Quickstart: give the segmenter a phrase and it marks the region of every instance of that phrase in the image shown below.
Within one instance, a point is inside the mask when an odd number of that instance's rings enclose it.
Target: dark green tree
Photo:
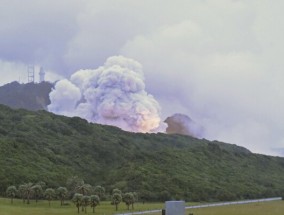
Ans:
[[[26,200],[25,193],[25,185],[23,184],[24,185],[20,185],[18,189],[19,194],[23,201],[24,204],[25,202],[25,198]]]
[[[118,206],[121,202],[122,201],[122,197],[120,193],[116,192],[112,195],[112,205],[113,203],[116,207],[116,212],[118,210]]]
[[[78,193],[82,194],[84,196],[92,192],[92,186],[88,184],[86,184],[83,182],[84,183],[80,185],[75,188],[75,191]],[[84,207],[82,204],[82,211],[84,211]]]
[[[76,192],[76,188],[84,184],[84,180],[77,176],[73,176],[69,178],[68,177],[66,184],[66,186],[72,197],[73,195],[74,197],[74,195]]]
[[[74,203],[78,210],[78,214],[80,210],[79,210],[82,203],[82,201],[83,195],[78,193],[75,193],[72,199],[73,204]]]
[[[85,213],[87,213],[87,207],[90,203],[90,196],[83,196],[82,199],[82,206],[84,209]]]
[[[81,193],[82,195],[86,195],[90,193],[91,193],[92,189],[92,186],[90,184],[86,184],[84,183],[80,185],[78,185],[75,189],[75,190],[77,193]]]
[[[101,200],[104,196],[105,192],[105,188],[99,185],[95,187],[94,190],[95,194],[98,195]]]
[[[39,184],[35,184],[37,185],[32,186],[34,196],[36,200],[36,204],[38,201],[38,200],[42,194],[43,192],[42,186]]]
[[[160,199],[162,199],[160,200],[164,202],[170,200],[171,199],[171,195],[170,194],[167,190],[164,190],[160,193],[159,198]]]
[[[58,189],[57,187],[56,193],[59,199],[60,199],[61,205],[61,207],[64,203],[64,201],[68,194],[68,192],[67,188],[63,187],[59,187]]]
[[[132,209],[134,209],[134,203],[137,202],[138,202],[138,194],[136,192],[132,192],[134,199],[134,201],[132,203]]]
[[[93,213],[95,212],[95,208],[98,204],[99,206],[100,200],[100,199],[98,195],[91,195],[90,200],[90,204],[93,209]]]
[[[122,195],[122,194],[121,190],[120,190],[116,188],[114,190],[113,188],[112,194],[118,193],[118,194]]]
[[[49,204],[50,207],[50,203],[53,198],[54,198],[55,194],[55,190],[51,188],[47,188],[44,193],[45,198],[48,200]]]
[[[41,186],[44,191],[46,187],[46,183],[42,181],[38,181],[40,182],[35,183]]]
[[[127,206],[128,211],[129,210],[129,206],[133,204],[134,204],[135,199],[133,193],[132,193],[128,192],[130,193],[125,193],[123,196],[123,203],[124,201]]]
[[[23,189],[24,198],[27,200],[27,204],[30,204],[30,199],[33,193],[33,183],[28,183],[24,184],[21,188]]]
[[[6,189],[6,193],[7,197],[11,198],[11,204],[13,204],[13,200],[15,197],[17,192],[17,188],[14,186],[10,186]]]

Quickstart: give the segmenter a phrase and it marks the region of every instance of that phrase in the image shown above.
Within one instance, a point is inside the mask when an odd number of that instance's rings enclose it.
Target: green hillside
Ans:
[[[50,104],[49,95],[53,86],[50,82],[33,83],[21,84],[17,82],[13,82],[11,83],[10,83],[0,87],[0,104],[3,104],[13,108],[22,108],[30,110],[45,110],[48,104]]]
[[[45,181],[49,186],[54,187],[65,185],[67,178],[73,175],[77,175],[83,178],[85,182],[94,185],[102,185],[109,191],[115,187],[127,191],[137,191],[141,199],[151,200],[182,199],[197,201],[204,200],[228,200],[248,198],[257,198],[284,195],[284,158],[254,154],[244,148],[234,145],[197,139],[180,135],[154,134],[139,134],[125,132],[115,127],[91,124],[84,120],[77,117],[71,118],[56,115],[43,111],[32,112],[21,109],[16,111],[0,104],[0,191],[3,195],[8,185],[17,185],[27,182]]]

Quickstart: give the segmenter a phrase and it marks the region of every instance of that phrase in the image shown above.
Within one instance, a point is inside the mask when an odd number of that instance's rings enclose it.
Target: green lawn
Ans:
[[[31,205],[23,204],[21,200],[14,200],[14,204],[11,204],[9,199],[0,198],[0,215],[17,215],[15,214],[23,215],[68,215],[77,214],[77,210],[75,206],[71,203],[67,206],[62,206],[61,208],[59,201],[54,201],[51,203],[51,207],[48,206],[48,202],[43,200],[39,201],[36,205],[35,201],[31,201]],[[194,209],[190,209],[186,211],[186,214],[192,213],[195,215],[284,215],[284,201],[273,201],[271,202],[255,203],[240,205],[234,205],[218,207],[214,207]],[[96,209],[95,214],[100,215],[114,215],[112,214],[127,212],[125,204],[120,203],[118,212],[115,211],[115,207],[108,202],[102,202]],[[148,203],[144,204],[140,203],[135,203],[135,211],[143,211],[147,210],[160,209],[164,207],[164,203]],[[86,214],[93,214],[92,210],[89,206]],[[157,215],[162,213],[153,213],[147,215]],[[84,212],[80,212],[80,214],[85,214]]]
[[[38,201],[37,205],[33,199],[29,205],[22,203],[22,200],[15,199],[13,204],[10,203],[10,199],[0,198],[0,215],[17,215],[15,214],[23,215],[68,215],[77,214],[77,209],[74,204],[70,202],[70,205],[66,206],[60,206],[60,201],[51,201],[51,207],[48,206],[48,202],[45,200]],[[120,204],[117,213],[115,210],[115,206],[111,205],[110,202],[100,202],[102,203],[98,206],[96,208],[95,214],[100,215],[112,215],[118,213],[129,212],[131,211],[126,210],[126,205],[123,203]],[[143,211],[147,210],[160,209],[164,207],[164,203],[149,203],[145,204],[139,203],[135,203],[134,208],[135,206],[135,211]],[[87,214],[92,214],[92,208],[88,206],[87,210]],[[80,214],[85,214],[85,213],[80,211]]]
[[[273,201],[269,202],[255,203],[239,205],[234,205],[218,207],[211,207],[207,208],[193,209],[187,210],[186,214],[192,213],[195,215],[283,215],[284,213],[284,201]]]
[[[190,209],[186,210],[186,215],[190,214],[197,215],[283,215],[284,213],[284,201],[271,201],[273,202],[252,203],[251,204],[235,205],[217,207],[213,207],[194,209]],[[162,213],[152,213],[150,214],[146,214],[149,215],[159,215]]]

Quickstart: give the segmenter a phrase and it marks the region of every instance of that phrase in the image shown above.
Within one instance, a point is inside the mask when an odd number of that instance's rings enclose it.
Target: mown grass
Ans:
[[[48,202],[44,200],[39,201],[37,204],[33,201],[29,205],[23,204],[21,200],[16,199],[13,204],[10,203],[10,199],[0,198],[0,215],[17,215],[15,214],[23,215],[67,215],[78,214],[77,209],[72,203],[67,201],[70,204],[66,206],[60,206],[59,201],[52,201],[51,207],[48,206]],[[194,215],[284,215],[284,201],[273,201],[271,202],[253,203],[249,204],[237,205],[233,205],[217,207],[213,207],[194,209],[190,209],[186,210],[186,215],[191,213]],[[96,209],[95,214],[100,215],[111,215],[121,213],[126,213],[132,212],[127,210],[125,204],[121,203],[117,212],[115,211],[115,207],[108,202],[102,202]],[[134,211],[142,211],[149,210],[160,209],[164,207],[164,203],[136,203]],[[87,214],[92,214],[92,208],[88,206],[87,210]],[[162,213],[151,213],[150,215],[157,215]],[[80,211],[80,214],[85,214],[85,213]]]
[[[23,204],[22,200],[15,199],[13,204],[10,203],[10,199],[0,198],[0,215],[17,215],[15,214],[23,215],[67,215],[78,214],[75,206],[72,202],[66,201],[70,205],[64,206],[60,206],[60,201],[52,201],[50,208],[46,200],[40,200],[37,204],[33,200],[29,205]],[[125,204],[121,203],[119,206],[118,211],[115,211],[115,206],[106,201],[101,203],[100,205],[96,207],[95,214],[100,215],[110,215],[127,212],[131,212],[132,210],[128,211]],[[142,211],[149,210],[160,209],[164,207],[164,203],[144,203],[146,204],[139,203],[135,203],[133,211]],[[91,206],[87,207],[87,214],[93,214]],[[85,214],[85,213],[80,211],[80,214]]]
[[[196,215],[283,215],[284,213],[284,201],[271,201],[273,202],[268,202],[254,203],[239,205],[233,205],[217,207],[212,207],[196,209],[190,209],[186,211],[186,214],[194,213],[192,214]]]

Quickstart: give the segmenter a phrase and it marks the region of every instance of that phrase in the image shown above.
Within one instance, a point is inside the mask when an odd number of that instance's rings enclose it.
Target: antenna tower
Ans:
[[[40,82],[40,83],[45,81],[45,73],[43,67],[40,67],[40,71],[39,74],[40,80],[39,78]]]
[[[28,65],[28,70],[27,68],[28,74],[28,83],[34,83],[35,71],[34,65]]]

